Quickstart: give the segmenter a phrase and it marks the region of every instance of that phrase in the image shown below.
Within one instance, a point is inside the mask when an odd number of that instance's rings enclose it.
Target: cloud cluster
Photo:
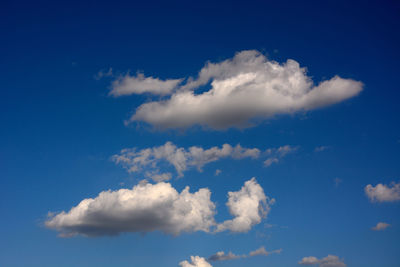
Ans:
[[[225,253],[224,251],[220,251],[216,253],[208,258],[208,261],[219,261],[232,260],[236,259],[252,257],[257,256],[267,256],[271,254],[277,254],[281,253],[282,249],[275,250],[271,251],[267,251],[262,245],[262,247],[243,255],[238,255],[231,252]]]
[[[278,163],[282,158],[291,153],[295,152],[298,148],[299,147],[294,147],[289,145],[285,145],[278,148],[271,148],[266,150],[266,155],[268,155],[268,157],[264,162],[264,166],[268,167],[275,163]]]
[[[203,188],[191,194],[188,186],[179,193],[168,183],[162,182],[155,184],[141,183],[130,189],[122,189],[115,191],[103,191],[95,198],[84,199],[68,212],[63,211],[57,214],[52,214],[45,223],[46,227],[57,230],[63,237],[78,235],[91,236],[116,235],[122,232],[148,232],[156,230],[175,235],[185,232],[201,231],[206,232],[214,232],[214,228],[236,232],[248,231],[254,225],[261,222],[262,215],[266,215],[269,210],[268,200],[259,184],[253,178],[246,182],[239,192],[229,192],[228,206],[235,218],[218,224],[214,221],[215,205],[210,199],[211,193],[209,189]]]
[[[244,183],[240,191],[232,192],[228,192],[228,201],[226,205],[229,209],[229,212],[235,217],[218,225],[216,231],[218,232],[228,230],[235,232],[246,232],[250,230],[253,225],[259,224],[264,217],[266,217],[270,210],[270,206],[275,202],[275,199],[271,199],[266,196],[262,188],[253,177],[252,179]]]
[[[300,262],[299,260],[298,264],[303,265],[317,265],[320,267],[344,267],[348,266],[343,262],[344,261],[338,258],[340,257],[333,255],[328,255],[327,257],[320,259],[317,258],[312,256],[306,257],[304,257]]]
[[[375,231],[382,231],[391,226],[390,224],[383,222],[378,222],[376,226],[372,227],[371,229]]]
[[[111,94],[115,96],[147,92],[158,94],[171,94],[169,98],[142,104],[127,122],[142,121],[159,128],[185,128],[194,125],[200,125],[219,130],[232,127],[243,128],[252,126],[257,118],[266,119],[278,114],[290,114],[300,111],[307,111],[341,102],[359,94],[364,86],[361,82],[336,76],[315,86],[312,80],[306,73],[306,69],[301,67],[298,62],[289,59],[283,64],[269,60],[260,52],[253,50],[238,52],[233,58],[217,63],[208,62],[200,71],[196,79],[192,78],[187,79],[185,84],[178,86],[182,81],[181,79],[160,80],[155,78],[138,75],[137,77],[125,76],[113,82]],[[208,84],[212,87],[208,91],[196,93],[197,89]]]
[[[398,183],[392,182],[389,186],[384,184],[377,184],[375,187],[370,184],[367,185],[364,189],[365,192],[367,196],[370,200],[372,202],[392,202],[399,201],[400,199],[400,182]]]
[[[144,169],[152,169],[146,172],[146,176],[156,181],[160,181],[169,180],[172,176],[168,173],[161,174],[159,170],[159,163],[167,163],[173,166],[178,174],[179,178],[183,176],[183,172],[192,167],[196,167],[200,172],[204,165],[225,158],[241,159],[244,158],[258,158],[260,154],[260,150],[256,148],[244,148],[239,144],[234,147],[228,144],[225,144],[220,147],[213,147],[206,149],[196,146],[189,147],[188,149],[178,147],[171,142],[166,142],[164,145],[155,147],[138,150],[136,148],[128,149],[124,149],[118,154],[112,157],[113,161],[123,166],[130,172],[136,172],[141,171]]]
[[[131,76],[129,73],[124,76],[121,76],[112,82],[111,88],[110,95],[116,97],[129,95],[136,94],[140,94],[149,93],[157,95],[166,95],[171,94],[174,89],[182,82],[182,79],[175,79],[161,80],[157,78],[150,77],[146,77],[141,73],[137,73],[137,76]]]
[[[197,256],[191,256],[191,262],[186,261],[186,260],[179,263],[180,267],[212,267],[212,265],[207,262],[204,258]]]

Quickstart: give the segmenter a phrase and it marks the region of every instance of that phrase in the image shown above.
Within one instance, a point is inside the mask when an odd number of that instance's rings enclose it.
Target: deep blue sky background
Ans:
[[[377,266],[394,267],[400,265],[400,203],[371,204],[362,190],[366,184],[387,183],[400,180],[400,164],[399,47],[400,5],[394,1],[312,1],[238,1],[134,2],[44,2],[4,1],[0,9],[0,126],[0,266],[174,266],[191,255],[207,256],[222,250],[243,254],[264,245],[268,250],[283,248],[283,254],[228,262],[216,262],[214,266],[295,266],[303,256],[324,257],[330,253],[342,257],[349,266],[362,267]],[[180,146],[200,145],[206,147],[227,143],[262,148],[276,147],[287,144],[301,146],[298,152],[285,158],[282,163],[266,168],[258,161],[247,160],[234,162],[228,160],[206,166],[203,173],[188,172],[183,179],[171,181],[178,190],[189,184],[193,190],[208,186],[213,193],[212,199],[218,202],[220,219],[228,216],[224,205],[227,191],[238,190],[245,180],[255,176],[267,194],[278,199],[266,222],[275,226],[267,229],[263,222],[248,234],[230,234],[208,235],[203,233],[185,234],[176,238],[157,233],[144,235],[126,234],[116,237],[62,239],[42,225],[48,211],[67,210],[84,198],[96,196],[100,191],[134,185],[141,177],[130,175],[110,161],[110,156],[127,146],[143,148],[162,144],[170,140]],[[157,132],[142,127],[124,126],[123,122],[139,104],[146,100],[147,96],[135,96],[116,99],[107,96],[109,83],[107,79],[95,80],[94,76],[99,70],[111,68],[120,72],[142,70],[145,74],[165,79],[196,75],[207,60],[218,61],[232,57],[236,51],[256,48],[279,62],[294,59],[307,68],[316,82],[336,75],[362,81],[366,86],[359,96],[332,107],[293,116],[282,116],[246,130],[204,131],[195,127],[182,132],[177,131]],[[369,230],[379,221],[387,221],[393,226],[383,233]],[[323,145],[331,148],[316,154],[314,148]],[[334,178],[340,178],[343,182],[335,188]],[[213,174],[217,168],[223,171],[217,178]]]

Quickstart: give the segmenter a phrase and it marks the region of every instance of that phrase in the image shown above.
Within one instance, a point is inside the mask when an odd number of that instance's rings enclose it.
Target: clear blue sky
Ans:
[[[320,259],[334,254],[349,267],[400,267],[400,205],[394,188],[400,181],[400,92],[399,88],[400,6],[394,1],[200,1],[166,1],[162,3],[151,1],[64,1],[4,1],[0,9],[0,126],[0,265],[9,267],[92,266],[175,266],[195,255],[206,259],[219,251],[246,254],[263,246],[268,251],[282,249],[282,253],[211,262],[212,266],[296,266],[303,257],[313,256],[319,260],[315,266],[324,266]],[[226,205],[228,191],[239,191],[245,182],[254,177],[267,196],[276,200],[266,217],[244,232],[227,231],[216,233],[190,231],[174,235],[157,231],[123,231],[117,235],[88,237],[81,233],[69,238],[59,237],[57,231],[45,226],[48,212],[67,212],[85,198],[95,198],[102,191],[133,187],[146,177],[145,171],[129,172],[112,158],[125,148],[145,149],[164,145],[168,141],[185,149],[195,146],[207,149],[227,144],[260,149],[258,158],[245,157],[241,159],[225,157],[205,165],[200,173],[195,167],[187,169],[181,178],[167,162],[160,162],[158,172],[171,172],[170,184],[179,192],[188,185],[192,193],[204,187],[211,191],[211,201],[216,204],[215,220],[219,223],[233,217]],[[261,111],[251,118],[253,126],[239,129],[233,124],[220,128],[207,124],[214,115],[200,116],[205,123],[160,129],[150,120],[143,119],[126,123],[138,107],[152,101],[169,101],[171,95],[134,94],[118,97],[110,96],[111,83],[128,72],[135,78],[138,71],[149,77],[165,80],[191,77],[195,78],[207,62],[219,63],[244,50],[256,50],[269,62],[285,63],[289,58],[297,61],[316,85],[335,76],[362,82],[362,92],[330,105],[266,115]],[[365,186],[383,184],[393,198],[374,201],[365,193]],[[197,88],[195,97],[214,87],[209,81]],[[371,230],[379,221],[391,225],[380,231]],[[293,150],[284,156],[276,150],[287,145]],[[113,76],[98,78],[98,72],[106,73],[112,67]],[[278,160],[269,166],[263,162],[272,156]],[[231,119],[235,121],[241,114],[239,110]],[[214,82],[227,77],[217,76]],[[246,87],[239,87],[248,95]],[[186,111],[176,114],[186,116]]]

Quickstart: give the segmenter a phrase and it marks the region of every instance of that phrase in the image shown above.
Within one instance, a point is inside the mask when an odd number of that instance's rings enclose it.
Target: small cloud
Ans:
[[[238,255],[231,252],[227,253],[223,252],[225,251],[220,251],[213,255],[208,258],[208,261],[221,261],[238,259],[243,258],[247,258],[257,256],[268,256],[271,254],[280,254],[282,251],[282,249],[279,249],[271,251],[267,251],[264,246],[261,247],[253,251],[251,251],[247,254],[242,255]]]
[[[234,254],[231,252],[230,252],[226,254],[224,253],[226,252],[220,251],[215,254],[209,257],[208,260],[211,261],[221,261],[237,259],[241,258],[242,256]]]
[[[207,262],[204,258],[197,256],[190,256],[191,262],[185,261],[183,261],[179,263],[180,267],[212,267],[212,265]]]
[[[299,260],[298,264],[303,265],[317,265],[320,267],[344,267],[348,266],[343,262],[344,261],[338,258],[340,257],[333,255],[328,255],[327,257],[320,259],[317,258],[313,256],[305,257],[300,261]]]
[[[283,158],[289,154],[296,152],[298,150],[298,146],[294,147],[295,146],[286,145],[276,148],[270,148],[265,151],[265,154],[269,156],[264,162],[264,166],[267,167],[272,166],[270,165],[275,164],[277,163]]]
[[[370,184],[367,185],[364,189],[365,192],[367,196],[371,202],[395,202],[400,200],[400,182],[398,183],[393,182],[389,185],[381,184],[381,183],[376,185],[375,187]]]
[[[330,149],[330,146],[319,146],[315,148],[314,151],[315,152],[322,152],[326,150]]]
[[[282,252],[282,249],[275,250],[273,251],[266,251],[265,247],[261,246],[263,247],[260,247],[259,249],[252,251],[249,253],[249,257],[258,256],[267,256],[274,253],[279,254]]]
[[[278,158],[274,158],[276,157],[272,158],[268,158],[268,159],[264,161],[264,166],[268,167],[275,163],[278,163],[279,162]]]
[[[337,187],[342,183],[342,179],[336,177],[334,180],[335,186],[336,187]]]
[[[104,77],[111,77],[113,76],[113,72],[112,68],[109,68],[107,71],[103,69],[104,70],[100,70],[95,76],[94,74],[94,79],[99,80]]]
[[[384,222],[381,222],[377,223],[377,225],[371,228],[372,230],[377,231],[382,231],[391,226],[390,224]]]
[[[222,171],[219,169],[218,168],[215,172],[215,176],[218,176]]]

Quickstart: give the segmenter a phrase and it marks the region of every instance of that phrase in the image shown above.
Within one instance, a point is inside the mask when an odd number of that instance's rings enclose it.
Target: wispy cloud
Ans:
[[[348,266],[343,262],[344,261],[338,258],[340,257],[333,255],[327,255],[329,256],[319,259],[313,256],[305,257],[300,261],[299,260],[298,264],[303,265],[317,265],[320,267],[344,267]]]
[[[247,148],[243,147],[239,144],[232,146],[228,144],[225,144],[220,147],[212,147],[207,149],[197,146],[193,146],[188,148],[178,147],[171,142],[167,142],[163,145],[139,150],[135,148],[121,150],[119,154],[112,156],[112,160],[118,164],[120,164],[130,172],[139,172],[144,171],[147,178],[152,179],[156,181],[167,180],[171,178],[171,174],[160,173],[159,163],[167,163],[174,167],[179,177],[183,177],[185,171],[194,167],[199,171],[208,163],[217,161],[224,158],[229,158],[237,160],[247,158],[255,159],[259,157],[261,151],[257,148]],[[217,176],[221,171],[216,171]]]
[[[224,251],[220,251],[214,254],[208,258],[208,261],[219,261],[232,260],[257,256],[268,256],[272,254],[280,254],[282,251],[282,249],[279,249],[271,251],[267,251],[264,246],[261,247],[253,251],[251,251],[247,254],[238,255],[231,252],[225,253]]]
[[[112,82],[111,87],[110,95],[116,97],[125,96],[135,94],[141,94],[148,93],[156,95],[168,95],[172,93],[182,81],[184,79],[172,79],[162,80],[158,78],[147,77],[142,73],[137,73],[136,76],[131,76],[129,73],[123,76],[120,76]]]
[[[386,229],[391,226],[390,224],[383,222],[378,222],[376,226],[372,227],[371,229],[375,231],[382,231]]]
[[[287,145],[276,148],[271,148],[266,150],[265,153],[268,157],[264,162],[264,166],[267,167],[271,166],[273,164],[279,163],[281,159],[288,155],[289,154],[293,153],[298,150],[299,147],[297,145],[296,147],[288,145]]]

